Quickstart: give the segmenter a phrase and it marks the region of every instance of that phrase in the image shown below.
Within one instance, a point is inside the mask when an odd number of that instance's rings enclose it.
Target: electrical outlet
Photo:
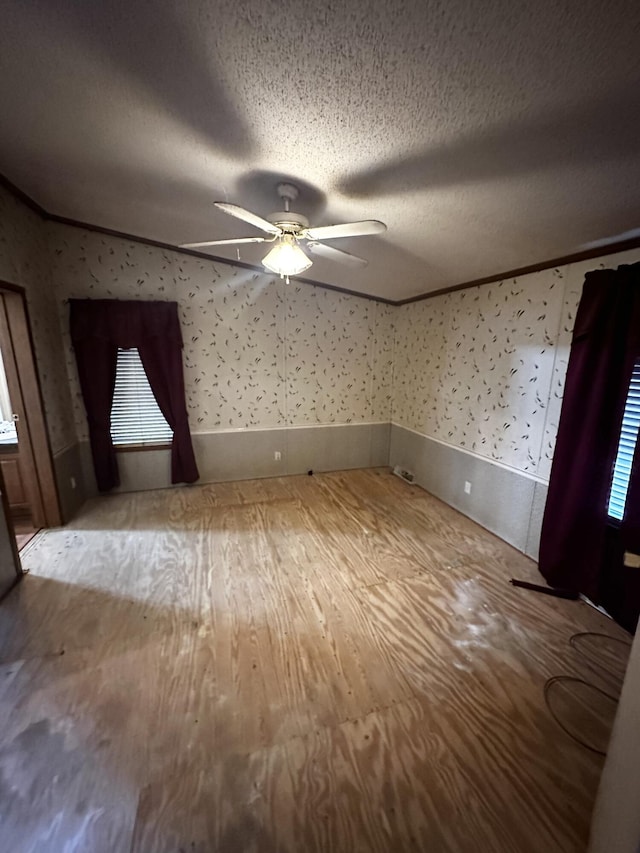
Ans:
[[[464,486],[464,493],[468,495],[472,494],[471,493],[472,486],[471,482],[467,481],[465,481]]]
[[[274,460],[277,461],[281,461],[281,452],[279,451],[275,451],[274,454]]]
[[[70,477],[70,483],[71,489],[75,489],[76,487],[76,481],[74,477]]]

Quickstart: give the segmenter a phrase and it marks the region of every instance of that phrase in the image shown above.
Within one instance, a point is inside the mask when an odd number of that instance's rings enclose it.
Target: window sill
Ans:
[[[172,446],[170,443],[162,443],[160,444],[142,444],[120,445],[114,445],[114,449],[118,453],[138,452],[147,451],[170,450]]]

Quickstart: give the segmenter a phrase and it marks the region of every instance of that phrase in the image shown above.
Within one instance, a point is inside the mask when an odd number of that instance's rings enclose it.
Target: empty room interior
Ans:
[[[2,4],[0,36],[0,846],[15,853],[281,853],[423,851],[434,853],[637,853],[640,849],[640,647],[634,640],[640,602],[640,8],[632,0],[531,3],[397,0],[339,3],[280,0],[33,1]]]

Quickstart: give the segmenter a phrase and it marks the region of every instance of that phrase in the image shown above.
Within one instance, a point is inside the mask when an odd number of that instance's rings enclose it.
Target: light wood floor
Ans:
[[[573,649],[568,640],[575,631],[602,631],[623,638],[625,633],[589,607],[512,588],[508,578],[538,579],[533,562],[442,503],[384,471],[373,470],[185,488],[93,500],[71,526],[41,535],[25,553],[28,576],[0,607],[0,836],[4,850],[100,853],[246,851],[444,851],[562,853],[584,850],[602,758],[575,743],[557,726],[544,705],[543,684],[549,676],[574,673],[612,689],[602,678],[619,682],[625,662],[615,643],[606,651],[610,676],[598,676],[600,647]],[[577,690],[557,700],[575,731],[604,744],[614,709]]]

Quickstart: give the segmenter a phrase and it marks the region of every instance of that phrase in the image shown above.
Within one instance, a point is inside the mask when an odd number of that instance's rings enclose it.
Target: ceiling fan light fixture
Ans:
[[[262,260],[263,266],[269,271],[284,277],[298,275],[312,266],[312,262],[300,247],[292,235],[284,235]]]

